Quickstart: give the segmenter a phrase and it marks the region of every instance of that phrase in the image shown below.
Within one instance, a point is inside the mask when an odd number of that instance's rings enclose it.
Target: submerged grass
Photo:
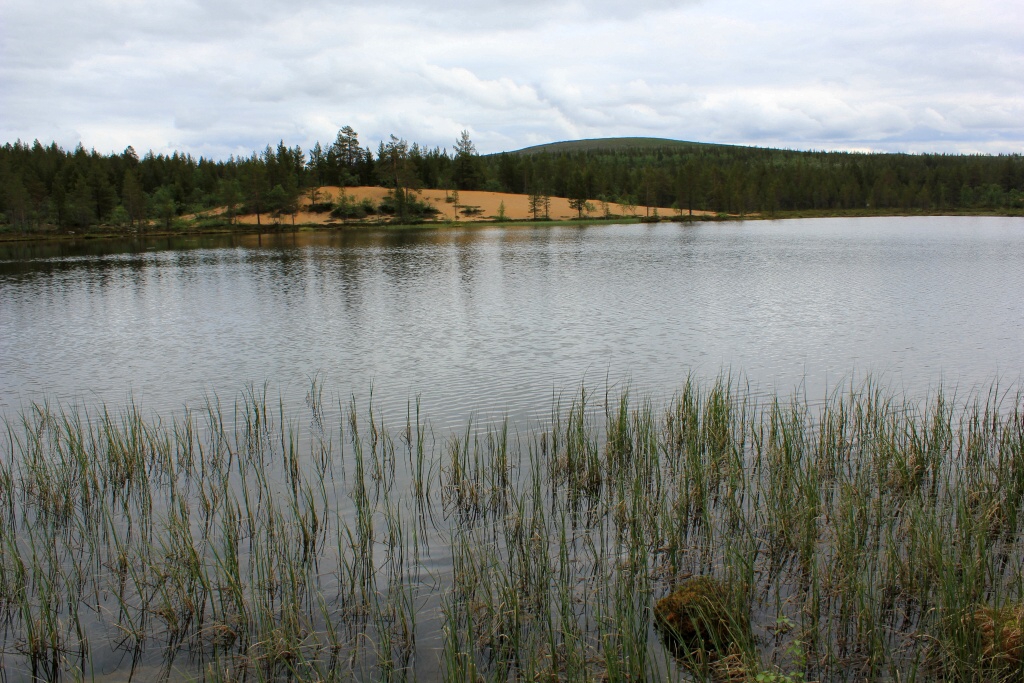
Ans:
[[[691,378],[667,407],[624,393],[593,398],[582,388],[565,409],[556,401],[550,423],[519,433],[504,421],[436,439],[416,403],[396,430],[386,426],[371,404],[362,412],[354,401],[327,416],[322,387],[314,380],[303,421],[268,403],[265,388],[251,387],[231,409],[214,401],[165,423],[130,405],[118,412],[44,403],[31,406],[6,425],[0,459],[0,662],[4,680],[94,679],[145,671],[145,678],[231,680],[645,681],[649,680],[968,681],[1019,680],[1024,676],[1024,579],[1021,506],[1024,495],[1024,399],[993,388],[956,399],[939,390],[915,401],[899,397],[870,382],[835,393],[822,403],[759,394],[726,379],[702,383]],[[672,623],[663,607],[696,586],[712,586],[716,614]],[[658,623],[694,631],[668,647],[658,635]]]

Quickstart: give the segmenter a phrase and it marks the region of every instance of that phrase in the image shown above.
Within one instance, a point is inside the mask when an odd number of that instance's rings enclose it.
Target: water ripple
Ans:
[[[971,387],[997,378],[1018,381],[1024,361],[1024,219],[961,218],[843,219],[683,225],[484,229],[345,235],[313,234],[211,238],[188,243],[109,245],[107,254],[94,245],[0,253],[0,413],[9,414],[27,402],[46,398],[122,404],[130,393],[150,410],[174,410],[213,393],[230,400],[248,383],[270,382],[288,406],[301,404],[312,376],[320,374],[341,402],[370,395],[391,418],[404,419],[407,403],[419,395],[436,425],[455,428],[471,414],[486,420],[503,413],[535,420],[547,415],[553,394],[571,395],[584,380],[599,394],[628,385],[657,398],[671,397],[691,371],[705,377],[732,368],[762,386],[819,394],[853,374],[878,373],[891,384],[922,392],[940,381]]]

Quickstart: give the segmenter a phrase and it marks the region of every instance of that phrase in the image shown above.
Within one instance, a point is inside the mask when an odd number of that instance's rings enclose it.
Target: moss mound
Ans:
[[[1020,668],[1024,660],[1024,605],[1012,605],[1001,608],[983,607],[976,609],[972,616],[981,638],[982,655],[988,666]]]
[[[732,613],[729,603],[727,586],[714,578],[702,576],[687,580],[674,592],[657,602],[654,609],[656,623],[665,642],[677,653],[704,653],[713,657],[723,656],[732,651],[749,628],[749,624]]]

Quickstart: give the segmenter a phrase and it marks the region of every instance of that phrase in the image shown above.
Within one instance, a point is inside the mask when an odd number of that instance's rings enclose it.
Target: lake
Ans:
[[[8,421],[0,458],[0,666],[7,681],[41,680],[696,680],[776,671],[828,682],[938,676],[961,680],[992,673],[993,623],[1024,600],[1019,579],[1024,563],[1024,416],[1019,392],[1024,356],[1024,219],[936,217],[563,227],[496,227],[0,244],[0,414]],[[678,588],[706,587],[730,611],[719,657],[695,656],[667,633],[661,600]]]
[[[1024,220],[1012,218],[926,217],[533,228],[481,228],[355,233],[310,233],[0,246],[0,411],[8,415],[39,399],[120,405],[131,395],[146,410],[165,413],[215,394],[228,403],[248,384],[269,382],[269,391],[290,406],[302,404],[313,376],[340,398],[369,396],[396,415],[417,395],[435,426],[459,425],[470,415],[546,416],[554,393],[573,392],[583,381],[596,391],[629,383],[635,391],[659,399],[673,395],[689,373],[707,379],[729,370],[765,390],[789,392],[800,386],[815,398],[834,386],[871,375],[893,388],[923,393],[940,383],[963,388],[1019,380],[1024,359]]]

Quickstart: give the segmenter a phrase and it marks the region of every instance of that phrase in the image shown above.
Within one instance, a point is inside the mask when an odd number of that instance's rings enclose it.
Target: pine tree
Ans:
[[[463,129],[459,140],[455,143],[455,157],[453,161],[453,177],[457,188],[467,190],[478,189],[480,176],[479,161],[474,143],[470,139],[468,131]]]
[[[141,223],[144,219],[146,214],[145,205],[145,197],[140,183],[135,173],[131,168],[125,171],[122,183],[121,199],[121,203],[127,214],[130,225],[134,226]]]

